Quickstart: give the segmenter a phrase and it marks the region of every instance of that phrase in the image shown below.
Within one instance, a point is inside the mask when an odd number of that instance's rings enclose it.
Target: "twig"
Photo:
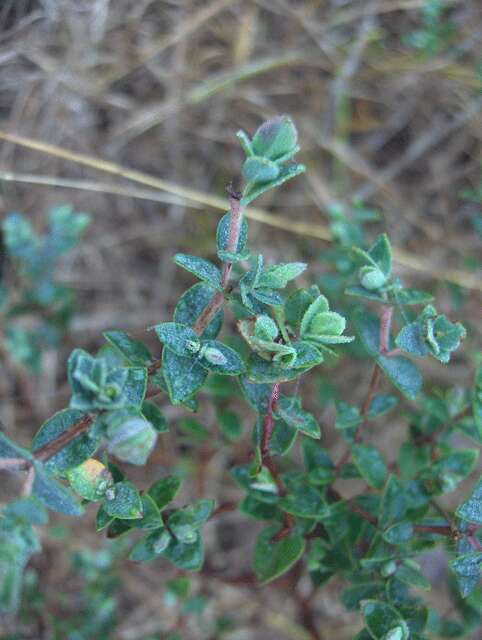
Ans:
[[[0,458],[0,469],[16,469],[21,470],[26,468],[29,466],[29,462],[27,460],[20,458]]]
[[[286,494],[286,489],[276,464],[270,455],[269,449],[275,423],[273,412],[275,411],[280,395],[280,387],[279,383],[275,383],[272,388],[271,394],[268,403],[267,411],[263,423],[263,429],[261,445],[261,457],[262,465],[266,467],[270,472],[277,487],[278,493],[281,497]],[[284,527],[273,537],[272,542],[276,542],[289,535],[294,525],[295,520],[291,514],[284,513]]]
[[[263,430],[261,446],[261,455],[263,464],[270,457],[269,450],[270,443],[274,427],[274,419],[273,412],[279,399],[280,393],[280,387],[279,383],[275,383],[272,388],[271,395],[268,402],[267,412],[263,424]]]
[[[21,494],[23,497],[27,497],[31,495],[34,482],[35,478],[35,469],[33,465],[30,465],[27,474],[26,478],[23,485]]]
[[[380,322],[380,344],[379,349],[382,354],[387,355],[389,352],[390,332],[393,315],[393,306],[383,306],[382,308]]]
[[[61,450],[74,439],[83,433],[87,432],[95,420],[96,416],[90,414],[85,416],[74,425],[67,431],[63,432],[59,437],[49,442],[37,450],[34,454],[35,458],[41,461],[45,462]]]
[[[362,430],[367,421],[369,410],[380,383],[381,375],[381,370],[378,364],[375,364],[373,370],[367,393],[360,412],[362,420],[358,426],[354,436],[355,442],[360,442],[362,437]],[[341,469],[348,461],[351,455],[351,449],[347,448],[337,464],[336,469],[337,475]]]
[[[225,303],[225,296],[229,291],[229,280],[232,269],[232,263],[224,262],[221,278],[221,284],[223,291],[216,292],[210,302],[199,317],[194,326],[194,331],[200,335],[202,333]],[[228,189],[231,213],[231,221],[228,238],[227,251],[231,253],[236,253],[241,229],[243,214],[243,209],[240,204],[241,198],[241,194],[235,191],[229,185]]]

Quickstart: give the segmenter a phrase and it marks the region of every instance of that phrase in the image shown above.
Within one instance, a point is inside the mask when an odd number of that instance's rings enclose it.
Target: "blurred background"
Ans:
[[[362,209],[378,220],[367,225],[367,238],[385,229],[396,248],[396,270],[407,284],[435,292],[438,310],[470,326],[470,337],[449,368],[434,364],[425,368],[433,387],[470,384],[475,366],[470,356],[480,347],[480,236],[482,232],[481,126],[482,122],[482,6],[479,0],[11,0],[2,0],[0,7],[0,216],[16,210],[25,214],[39,232],[45,229],[48,209],[67,202],[93,216],[84,241],[62,261],[57,279],[75,290],[76,309],[68,334],[60,348],[42,352],[41,376],[3,355],[0,365],[0,417],[8,434],[27,444],[43,420],[69,402],[64,363],[74,345],[93,351],[102,344],[101,332],[111,328],[123,329],[157,346],[144,328],[170,319],[177,297],[193,282],[169,258],[178,251],[212,257],[217,220],[225,210],[225,186],[239,181],[242,153],[235,135],[241,127],[251,134],[266,117],[288,112],[297,124],[306,174],[263,197],[252,212],[251,246],[273,260],[303,260],[311,265],[304,282],[319,282],[329,296],[338,297],[331,241],[339,215]],[[79,523],[60,518],[44,532],[44,552],[32,560],[21,617],[0,624],[4,638],[118,638],[124,640],[168,638],[173,628],[182,629],[182,638],[310,639],[298,613],[304,590],[288,599],[283,579],[265,590],[244,582],[257,526],[236,513],[208,526],[208,570],[193,580],[190,596],[181,596],[167,584],[176,572],[162,560],[147,566],[124,562],[126,541],[107,542],[95,534],[91,516]],[[179,462],[187,476],[185,495],[235,499],[240,495],[227,474],[233,452],[213,451],[180,409],[165,409],[173,426],[145,467],[132,473],[141,485],[173,468],[179,453],[188,453]],[[324,372],[304,392],[323,423],[325,446],[342,451],[328,399],[333,386],[346,393],[345,400],[355,402],[365,394],[366,370],[341,363],[334,371]],[[316,601],[326,639],[351,639],[360,626],[358,616],[347,613],[339,601],[340,585],[329,583]],[[214,410],[208,406],[195,419],[209,432],[217,427]],[[245,408],[241,414],[247,447],[253,418]],[[444,577],[445,563],[431,563],[432,578]],[[11,479],[2,474],[2,500],[9,494]],[[386,448],[403,437],[394,424]],[[379,424],[378,441],[389,437]],[[430,596],[444,604],[444,592]]]

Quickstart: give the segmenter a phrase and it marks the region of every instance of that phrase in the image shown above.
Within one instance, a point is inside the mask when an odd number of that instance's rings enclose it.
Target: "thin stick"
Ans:
[[[28,470],[26,479],[22,488],[21,496],[26,497],[31,495],[35,478],[35,469],[33,465],[31,465]]]
[[[215,209],[226,210],[228,204],[226,199],[181,186],[140,171],[134,170],[119,164],[100,159],[89,155],[72,152],[64,148],[4,131],[0,131],[0,140],[4,140],[20,146],[100,171],[125,178],[181,197],[187,200],[208,206]],[[393,255],[397,263],[413,270],[428,274],[434,279],[454,283],[466,289],[482,291],[482,281],[477,274],[457,269],[444,268],[439,265],[434,265],[399,248],[393,248]],[[261,208],[251,207],[245,216],[267,225],[300,235],[331,241],[332,237],[329,228],[324,225],[298,222],[286,217],[272,214]]]
[[[85,416],[68,430],[63,433],[57,438],[49,442],[35,452],[34,456],[39,460],[45,462],[61,450],[74,439],[83,433],[87,432],[93,423],[96,416],[90,414]]]

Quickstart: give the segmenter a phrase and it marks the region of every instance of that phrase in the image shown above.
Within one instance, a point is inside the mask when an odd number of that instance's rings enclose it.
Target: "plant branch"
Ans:
[[[279,383],[275,383],[272,388],[271,395],[268,402],[267,412],[263,424],[263,430],[261,446],[261,452],[262,462],[264,463],[266,459],[270,457],[269,452],[269,448],[274,426],[274,419],[273,412],[279,399],[280,393],[280,387]]]
[[[224,262],[221,277],[221,283],[223,290],[216,292],[210,302],[199,317],[194,326],[194,330],[197,334],[201,335],[219,310],[222,308],[225,302],[225,296],[230,292],[229,281],[232,269],[232,263],[228,262]],[[228,189],[231,213],[231,221],[228,238],[227,251],[231,253],[236,253],[242,226],[243,210],[241,203],[241,193],[237,192],[229,184]]]
[[[275,411],[280,394],[280,387],[279,383],[275,383],[272,388],[271,394],[268,403],[267,411],[263,423],[263,430],[261,444],[261,457],[262,465],[268,468],[278,489],[278,493],[281,497],[286,494],[286,489],[276,464],[270,455],[269,450],[271,440],[275,424],[273,412]],[[284,526],[274,537],[272,542],[276,542],[287,536],[291,531],[294,524],[294,517],[286,512],[284,515]]]
[[[374,366],[368,389],[367,394],[361,408],[360,413],[362,420],[357,428],[354,436],[355,442],[360,442],[362,438],[362,430],[366,423],[370,407],[374,397],[378,390],[381,377],[381,370],[377,362]],[[341,469],[348,461],[351,455],[351,449],[348,447],[335,467],[338,474]]]
[[[34,455],[36,459],[44,462],[60,451],[73,440],[80,435],[88,431],[93,423],[96,417],[95,415],[87,414],[67,431],[63,432],[59,437],[49,442],[37,450]]]
[[[387,356],[390,351],[389,345],[390,343],[390,334],[391,326],[393,315],[393,306],[383,306],[381,311],[380,326],[380,344],[379,348],[381,353]]]

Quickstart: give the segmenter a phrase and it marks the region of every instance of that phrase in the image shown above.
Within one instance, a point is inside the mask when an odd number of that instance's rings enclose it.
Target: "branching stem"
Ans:
[[[219,310],[223,307],[226,299],[226,294],[230,293],[229,281],[232,269],[232,263],[228,262],[224,262],[221,278],[221,283],[223,290],[216,292],[210,302],[199,317],[194,326],[194,331],[201,335]],[[227,251],[231,253],[236,253],[242,226],[243,213],[243,209],[241,205],[241,194],[235,191],[229,185],[228,189],[231,213],[231,222],[228,239]]]

